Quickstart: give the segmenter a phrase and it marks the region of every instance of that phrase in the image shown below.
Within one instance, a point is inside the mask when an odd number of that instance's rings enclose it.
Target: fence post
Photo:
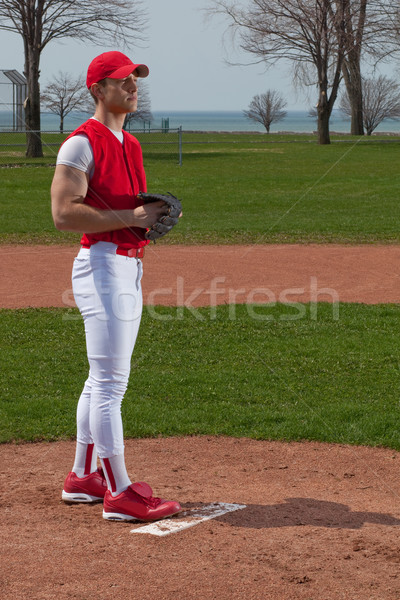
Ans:
[[[178,144],[179,162],[179,166],[182,166],[182,126],[179,126],[178,133]]]
[[[169,117],[167,118],[162,118],[162,129],[163,133],[168,133],[169,131]]]

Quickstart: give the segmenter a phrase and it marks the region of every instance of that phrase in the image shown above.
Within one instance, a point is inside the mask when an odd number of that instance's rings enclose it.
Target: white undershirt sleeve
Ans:
[[[89,174],[89,178],[93,177],[94,169],[94,157],[91,145],[87,136],[83,134],[77,134],[64,142],[59,151],[56,163],[57,165],[61,164],[73,167],[79,170]]]

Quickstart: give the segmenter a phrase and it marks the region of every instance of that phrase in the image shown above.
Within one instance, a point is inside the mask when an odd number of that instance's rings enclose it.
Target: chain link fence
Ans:
[[[0,166],[34,165],[54,165],[59,148],[62,143],[71,132],[62,133],[51,131],[32,132],[41,136],[43,157],[31,158],[26,158],[26,132],[0,130]],[[160,129],[131,129],[130,131],[141,143],[144,159],[175,160],[182,166],[182,128],[172,129],[167,126]]]

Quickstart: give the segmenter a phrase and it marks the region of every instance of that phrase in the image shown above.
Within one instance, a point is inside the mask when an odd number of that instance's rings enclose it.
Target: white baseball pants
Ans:
[[[82,248],[74,262],[72,277],[73,290],[76,303],[83,317],[85,329],[87,352],[89,364],[89,375],[78,403],[77,412],[77,442],[84,444],[94,443],[101,459],[123,454],[124,448],[121,403],[127,387],[130,370],[131,357],[139,329],[142,311],[142,293],[141,288],[142,264],[140,260],[115,254],[116,245],[108,242],[99,242],[88,249]]]

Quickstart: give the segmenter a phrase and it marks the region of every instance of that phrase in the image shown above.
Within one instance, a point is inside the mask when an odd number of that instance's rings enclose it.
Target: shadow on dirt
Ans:
[[[367,523],[390,526],[400,526],[400,520],[389,514],[365,511],[352,511],[348,505],[309,498],[287,498],[284,503],[272,505],[247,505],[246,509],[228,513],[215,519],[230,524],[236,527],[242,527],[254,529],[302,526],[310,526],[347,529],[359,529]],[[184,508],[190,508],[186,504]]]

